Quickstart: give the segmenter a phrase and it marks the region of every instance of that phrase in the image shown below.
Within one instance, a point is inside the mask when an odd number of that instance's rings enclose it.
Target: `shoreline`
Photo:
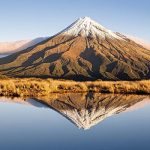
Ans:
[[[33,78],[4,78],[0,79],[0,96],[38,96],[45,95],[53,93],[80,93],[87,92],[100,93],[129,94],[150,94],[150,80],[132,81],[91,81],[81,82],[66,80],[47,79]]]

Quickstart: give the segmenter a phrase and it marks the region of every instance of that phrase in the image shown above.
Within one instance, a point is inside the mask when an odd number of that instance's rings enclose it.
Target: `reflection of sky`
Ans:
[[[150,134],[149,130],[150,126],[150,106],[147,106],[141,109],[135,111],[123,113],[119,115],[116,115],[105,120],[99,124],[86,131],[79,129],[59,114],[51,109],[39,108],[24,105],[7,103],[0,103],[0,149],[4,150],[8,148],[12,150],[19,149],[23,150],[26,149],[30,150],[31,149],[42,150],[53,149],[51,150],[60,149],[69,149],[73,150],[82,149],[110,149],[108,150],[117,149],[121,150],[132,149],[150,149],[150,144],[149,146],[150,138]]]

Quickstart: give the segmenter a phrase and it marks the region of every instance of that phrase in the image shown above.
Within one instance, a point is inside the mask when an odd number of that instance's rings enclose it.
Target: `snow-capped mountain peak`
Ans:
[[[14,77],[45,77],[67,79],[75,80],[79,81],[96,80],[98,79],[103,80],[110,80],[114,81],[121,80],[135,80],[150,79],[150,51],[135,42],[127,37],[120,33],[115,33],[107,29],[91,19],[87,17],[79,19],[64,30],[49,38],[27,49],[22,52],[0,59],[0,74],[9,76]]]
[[[65,35],[76,36],[80,36],[78,35],[85,37],[89,37],[87,36],[94,37],[100,36],[100,37],[105,39],[105,37],[114,38],[122,39],[123,40],[122,38],[117,35],[113,32],[107,29],[95,21],[93,20],[89,17],[83,17],[78,19],[64,30],[61,33]]]

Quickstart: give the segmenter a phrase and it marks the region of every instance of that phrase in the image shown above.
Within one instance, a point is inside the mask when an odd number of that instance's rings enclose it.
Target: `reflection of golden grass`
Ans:
[[[80,82],[65,80],[42,79],[35,78],[4,78],[0,80],[0,94],[3,95],[23,96],[28,95],[26,96],[31,96],[46,95],[50,93],[64,93],[75,92],[73,93],[80,92],[89,92],[108,93],[135,93],[146,94],[150,94],[150,80],[136,81],[94,81]]]

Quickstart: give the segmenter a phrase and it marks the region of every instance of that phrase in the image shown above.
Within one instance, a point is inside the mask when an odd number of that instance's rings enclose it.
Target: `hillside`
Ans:
[[[42,37],[38,37],[40,38],[37,38],[29,40],[23,40],[11,42],[0,42],[0,55],[11,54],[25,49],[31,46],[35,45],[40,42],[44,40],[45,39],[47,38]]]
[[[98,79],[105,80],[133,80],[150,79],[150,51],[142,46],[136,43],[125,36],[119,33],[112,32],[91,19],[87,17],[79,19],[62,31],[55,35],[43,41],[36,45],[26,49],[20,52],[15,53],[5,58],[0,59],[0,73],[4,75],[16,77],[45,77],[58,78],[80,80],[94,80]]]

